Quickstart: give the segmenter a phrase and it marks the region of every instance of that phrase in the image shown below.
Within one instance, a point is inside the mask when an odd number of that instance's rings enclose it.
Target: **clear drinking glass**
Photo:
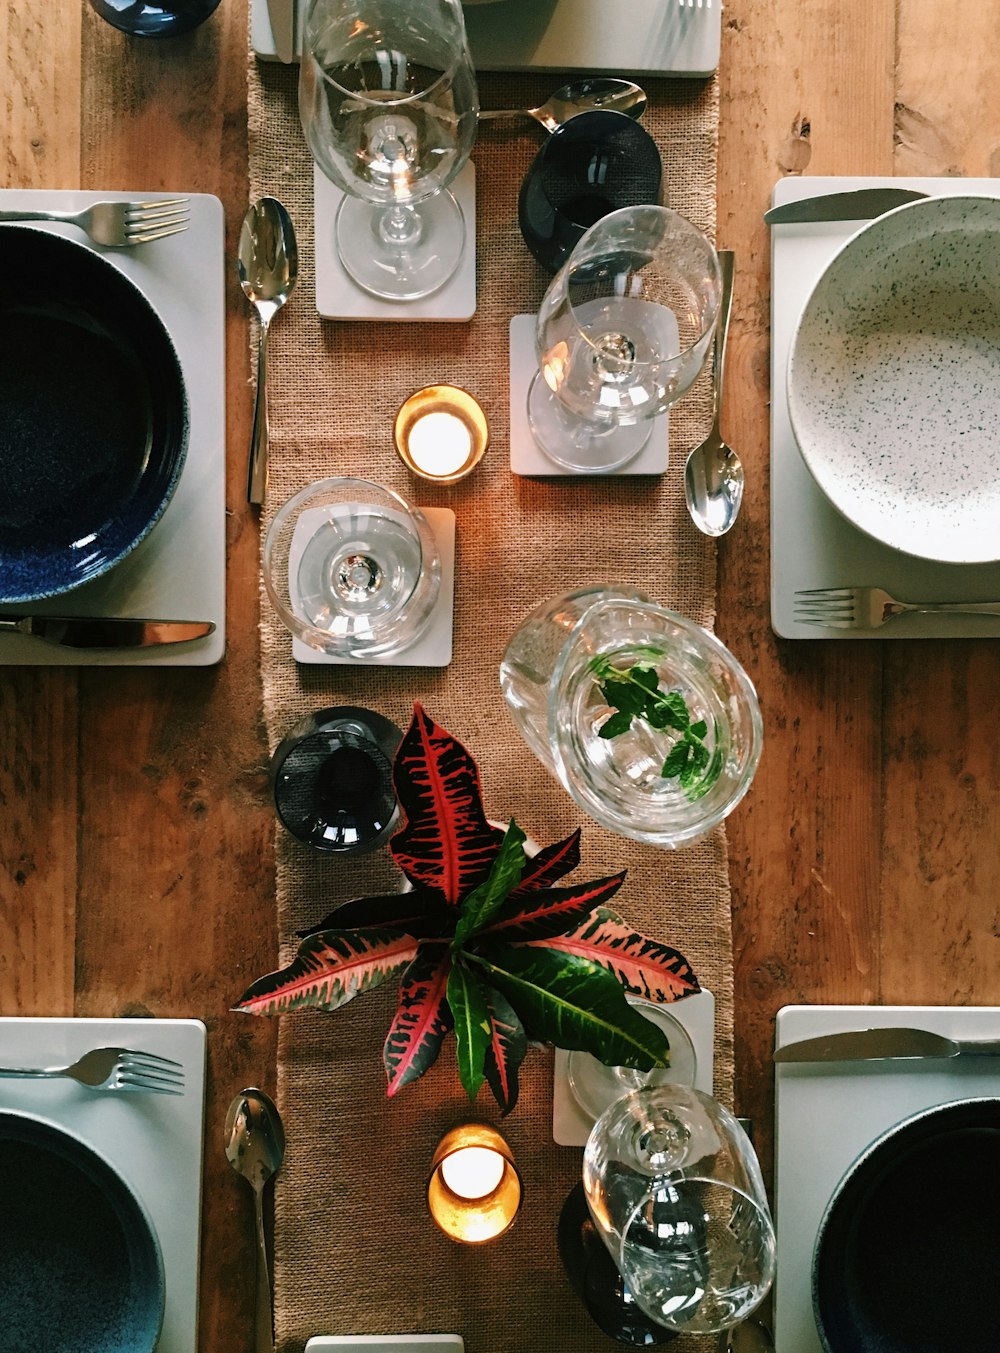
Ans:
[[[691,1087],[669,1085],[630,1091],[610,1107],[594,1125],[584,1152],[583,1183],[591,1216],[635,1303],[655,1322],[678,1332],[716,1333],[743,1321],[762,1301],[772,1284],[775,1268],[775,1236],[759,1165],[750,1141],[732,1114],[715,1100]]]
[[[581,809],[603,825],[627,837],[670,848],[685,845],[705,835],[731,812],[748,791],[758,764],[762,745],[762,720],[754,686],[738,661],[715,636],[680,614],[658,605],[636,589],[597,586],[559,596],[535,609],[511,639],[501,661],[500,685],[519,731],[535,754],[559,779]],[[681,696],[694,727],[704,726],[705,763],[683,780],[661,774],[673,749],[685,735],[675,728],[656,728],[637,716],[626,733],[602,738],[601,729],[615,711],[604,697],[593,664],[609,663],[622,672],[635,666],[655,671],[660,691]]]
[[[299,87],[300,116],[309,147],[319,167],[346,195],[336,218],[338,258],[354,281],[373,294],[398,300],[416,299],[439,289],[457,269],[465,246],[465,221],[458,203],[446,189],[468,159],[478,126],[478,94],[459,0],[313,0],[307,13]]]
[[[549,286],[536,323],[536,345],[540,368],[528,391],[528,418],[537,445],[554,463],[580,473],[608,473],[635,458],[651,434],[651,420],[683,395],[701,371],[711,346],[721,301],[721,274],[717,253],[707,237],[678,213],[657,205],[624,207],[603,217],[585,233]]]
[[[426,630],[439,594],[441,567],[436,540],[423,514],[393,491],[364,479],[332,478],[311,484],[287,501],[276,513],[264,541],[263,573],[266,590],[282,622],[299,640],[320,651],[337,657],[387,659],[410,646]]]
[[[663,1084],[693,1085],[697,1071],[697,1059],[695,1049],[687,1029],[669,1010],[669,1006],[628,993],[626,1000],[666,1033],[669,1041],[670,1066],[645,1072],[632,1068],[605,1065],[590,1054],[579,1049],[568,1051],[566,1073],[570,1090],[581,1109],[595,1120],[616,1100],[632,1089]]]

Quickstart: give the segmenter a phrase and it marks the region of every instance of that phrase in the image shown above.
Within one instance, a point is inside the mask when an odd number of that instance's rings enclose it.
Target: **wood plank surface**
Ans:
[[[957,10],[933,0],[728,0],[723,17],[718,242],[737,251],[738,272],[724,428],[749,471],[745,512],[720,549],[719,632],[751,670],[765,710],[766,750],[756,786],[729,823],[737,958],[737,1108],[753,1116],[765,1165],[771,1152],[773,1016],[790,1001],[1000,1003],[1000,854],[996,845],[1000,788],[995,707],[1000,651],[998,643],[805,643],[776,640],[768,616],[769,239],[761,218],[775,180],[785,173],[999,174],[997,0]],[[229,1013],[234,994],[275,958],[272,839],[257,667],[257,543],[255,519],[243,503],[250,406],[247,307],[231,270],[227,275],[228,655],[220,669],[177,671],[0,669],[0,1014],[199,1015],[210,1028],[201,1335],[203,1353],[250,1347],[253,1264],[250,1201],[221,1154],[221,1127],[230,1096],[246,1083],[273,1088],[274,1027]],[[188,37],[152,43],[123,37],[79,3],[32,5],[0,0],[0,185],[210,191],[223,199],[231,260],[246,199],[245,0],[225,0],[210,21]]]

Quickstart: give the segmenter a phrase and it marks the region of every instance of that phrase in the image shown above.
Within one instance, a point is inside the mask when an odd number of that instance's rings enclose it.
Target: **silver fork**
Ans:
[[[149,1052],[112,1047],[91,1050],[69,1066],[0,1068],[0,1078],[34,1078],[69,1077],[90,1089],[104,1092],[138,1091],[168,1094],[182,1094],[184,1086],[183,1068],[175,1061]]]
[[[97,244],[112,247],[129,247],[151,242],[186,230],[189,223],[188,198],[181,197],[140,202],[99,202],[79,212],[36,209],[0,210],[0,222],[35,221],[40,220],[68,223],[80,228]]]
[[[802,590],[795,593],[794,618],[801,623],[841,629],[873,629],[906,612],[935,612],[940,613],[1000,615],[1000,602],[901,602],[879,587],[843,587],[837,588]]]

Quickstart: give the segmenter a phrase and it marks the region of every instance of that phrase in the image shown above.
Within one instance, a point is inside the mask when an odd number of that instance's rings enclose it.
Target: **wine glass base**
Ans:
[[[396,301],[418,300],[439,291],[458,270],[466,246],[466,227],[463,213],[455,197],[446,189],[419,202],[414,209],[420,217],[419,233],[395,246],[387,239],[383,225],[389,209],[346,195],[337,213],[335,230],[336,246],[342,266],[354,283],[372,295]]]
[[[638,424],[591,428],[584,422],[567,411],[537,372],[528,390],[528,421],[534,439],[545,456],[558,467],[579,474],[605,474],[624,467],[637,456],[651,435],[651,423],[647,419]]]
[[[535,314],[521,314],[512,317],[510,327],[510,467],[513,473],[524,476],[555,476],[578,477],[581,471],[564,468],[542,452],[533,437],[528,419],[527,404],[528,389],[538,370],[534,344]],[[649,438],[635,457],[617,469],[600,472],[611,476],[662,475],[668,467],[669,417],[669,411],[648,423]]]
[[[376,296],[357,285],[345,270],[336,250],[335,231],[336,216],[345,195],[318,167],[314,166],[316,309],[322,318],[412,323],[419,320],[438,322],[468,322],[476,312],[476,261],[475,238],[476,214],[476,181],[474,164],[469,160],[449,187],[460,205],[466,222],[466,244],[458,269],[444,285],[430,295],[420,299],[400,301]]]

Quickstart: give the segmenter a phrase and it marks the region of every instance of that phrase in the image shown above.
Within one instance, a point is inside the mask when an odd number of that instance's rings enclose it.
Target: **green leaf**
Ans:
[[[614,680],[600,682],[600,689],[607,703],[616,709],[634,715],[640,715],[645,708],[648,693],[641,687],[628,680]]]
[[[664,705],[665,703],[677,721],[674,726],[682,730],[687,729],[691,724],[690,715],[685,699],[679,692],[673,691],[667,693],[662,697]]]
[[[696,723],[691,725],[688,731],[694,737],[703,740],[707,733],[707,721],[700,720]]]
[[[671,778],[681,775],[687,767],[690,757],[690,743],[685,740],[681,740],[674,745],[667,757],[660,772],[663,778]]]
[[[452,947],[456,952],[474,934],[486,925],[500,908],[508,895],[518,885],[525,863],[524,844],[525,834],[511,818],[497,856],[486,879],[468,894],[461,905],[461,912],[452,941]]]
[[[488,984],[499,989],[516,1011],[533,1038],[543,1038],[564,1049],[583,1049],[607,1064],[647,1070],[668,1064],[669,1046],[665,1034],[627,1003],[621,983],[599,963],[541,946],[529,945],[522,947],[509,946],[491,950],[488,956],[469,955]]]
[[[484,1079],[484,1066],[487,1047],[491,1041],[492,1023],[486,995],[477,976],[462,964],[456,962],[449,975],[447,989],[447,1001],[453,1017],[456,1040],[456,1055],[461,1082],[470,1100],[475,1099]]]
[[[658,675],[654,669],[636,666],[631,669],[630,675],[633,681],[641,687],[651,692],[657,692],[659,685]]]
[[[633,719],[633,715],[620,710],[612,714],[601,727],[599,731],[599,737],[609,739],[628,731]]]

